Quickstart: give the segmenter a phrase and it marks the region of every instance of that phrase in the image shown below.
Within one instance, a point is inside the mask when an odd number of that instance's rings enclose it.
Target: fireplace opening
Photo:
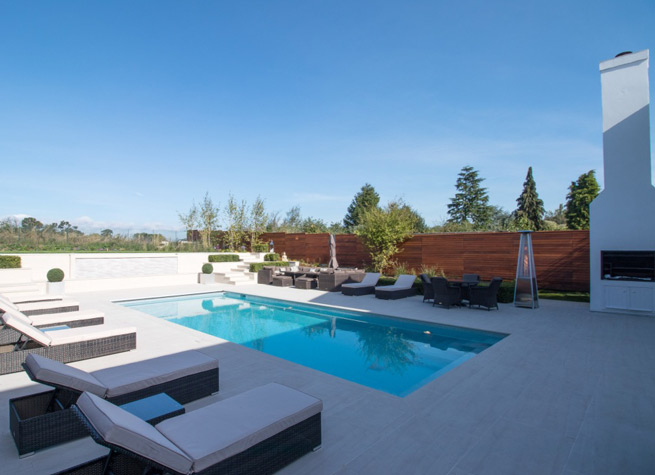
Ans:
[[[655,251],[601,251],[601,279],[608,280],[643,281],[655,282]]]

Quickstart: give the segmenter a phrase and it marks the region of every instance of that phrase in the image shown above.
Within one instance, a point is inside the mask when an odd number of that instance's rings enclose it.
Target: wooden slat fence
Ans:
[[[417,272],[426,267],[439,268],[450,278],[459,278],[464,273],[478,273],[484,281],[498,275],[507,280],[513,280],[516,272],[516,261],[518,256],[519,232],[489,232],[485,233],[445,233],[416,235],[402,245],[402,251],[396,256],[396,260]],[[546,231],[532,233],[536,268],[539,287],[557,290],[568,290],[589,291],[589,231]],[[285,252],[290,259],[326,264],[329,260],[328,234],[278,233],[266,233],[260,238],[267,242],[273,238],[276,252]],[[370,261],[369,253],[356,235],[341,234],[336,236],[338,263],[345,267],[365,267]]]

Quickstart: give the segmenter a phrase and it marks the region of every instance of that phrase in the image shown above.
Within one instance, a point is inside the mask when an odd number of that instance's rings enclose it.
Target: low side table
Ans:
[[[162,421],[175,416],[181,415],[185,413],[185,408],[180,404],[165,393],[160,393],[155,395],[128,403],[121,405],[121,408],[133,414],[151,424],[155,425]]]

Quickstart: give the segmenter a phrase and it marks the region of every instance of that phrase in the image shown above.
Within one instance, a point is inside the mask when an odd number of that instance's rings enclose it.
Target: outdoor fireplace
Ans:
[[[638,281],[655,282],[655,251],[601,251],[601,279],[608,280]]]
[[[600,64],[602,98],[604,189],[590,205],[590,308],[594,311],[648,315],[655,315],[655,194],[655,188],[652,184],[652,165],[650,142],[649,83],[648,74],[649,52],[645,50],[634,53],[623,54]]]

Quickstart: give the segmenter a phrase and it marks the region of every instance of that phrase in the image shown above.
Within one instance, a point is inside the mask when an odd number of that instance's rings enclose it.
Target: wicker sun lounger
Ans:
[[[100,325],[104,323],[104,313],[96,310],[87,310],[71,312],[54,313],[39,315],[27,316],[16,310],[11,313],[13,317],[27,324],[41,329],[54,327],[65,326],[72,328],[96,325]],[[17,341],[21,334],[15,330],[4,325],[2,318],[0,316],[0,345],[12,343]]]
[[[187,351],[178,353],[96,371],[89,373],[53,360],[33,354],[28,355],[24,364],[25,371],[32,380],[56,388],[49,391],[10,400],[10,421],[11,431],[20,455],[86,436],[88,432],[70,408],[85,390],[119,405],[161,393],[165,393],[182,405],[218,392],[219,388],[219,366],[217,360],[197,351]]]
[[[371,294],[375,292],[375,287],[380,277],[380,273],[366,273],[363,280],[357,283],[345,283],[341,285],[342,295],[357,296],[362,295]]]
[[[7,310],[1,317],[6,326],[17,331],[21,336],[12,344],[0,345],[0,375],[24,370],[22,366],[29,353],[35,353],[57,361],[66,362],[76,361],[136,349],[136,329],[132,327],[122,328],[105,324],[92,327],[74,328],[45,332],[21,320],[13,310]]]
[[[75,311],[79,311],[79,302],[72,299],[67,299],[40,301],[20,303],[14,303],[4,297],[0,297],[0,310],[7,311],[8,309],[17,310],[28,316],[33,315],[38,315],[52,313],[57,313]]]
[[[394,300],[414,295],[417,293],[417,289],[413,287],[414,282],[416,278],[414,275],[407,275],[405,274],[398,277],[395,284],[390,286],[381,286],[375,287],[375,297],[381,299],[389,299]]]
[[[153,426],[109,402],[88,393],[82,395],[73,409],[86,425],[95,441],[111,449],[109,455],[61,473],[95,473],[94,469],[106,468],[117,475],[125,473],[146,473],[148,469],[175,474],[253,473],[264,474],[272,473],[321,446],[321,422],[322,400],[277,383],[270,383],[188,413],[168,419]]]

